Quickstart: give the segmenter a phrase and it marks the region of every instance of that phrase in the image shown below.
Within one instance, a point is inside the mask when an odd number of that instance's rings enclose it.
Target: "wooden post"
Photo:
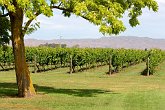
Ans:
[[[37,59],[35,54],[34,57],[34,73],[37,73]]]
[[[72,63],[72,55],[70,55],[70,73],[71,75],[73,71],[72,66],[73,66]]]
[[[148,56],[147,61],[147,76],[150,76],[150,67],[149,66],[150,62],[150,58]]]
[[[112,75],[112,56],[110,54],[109,59],[109,75]]]
[[[85,69],[87,72],[88,68],[88,63],[86,63],[86,67]]]
[[[5,69],[1,63],[0,64],[0,65],[3,71],[5,70]]]

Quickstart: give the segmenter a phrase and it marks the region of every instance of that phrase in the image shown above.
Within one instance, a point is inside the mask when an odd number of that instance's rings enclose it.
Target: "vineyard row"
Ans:
[[[163,61],[165,60],[165,52],[161,50],[157,49],[145,50],[125,49],[121,49],[95,48],[58,48],[38,47],[27,47],[26,50],[26,60],[29,64],[29,66],[31,66],[35,67],[35,71],[43,71],[60,67],[70,67],[70,73],[79,71],[83,71],[83,70],[101,66],[105,65],[109,65],[109,73],[121,71],[123,68],[143,62],[146,62],[146,67],[145,74],[152,74],[156,71],[156,67]],[[5,47],[7,48],[0,47],[0,70],[6,70],[6,68],[13,68],[14,66],[14,58],[12,52],[12,48],[10,47]]]

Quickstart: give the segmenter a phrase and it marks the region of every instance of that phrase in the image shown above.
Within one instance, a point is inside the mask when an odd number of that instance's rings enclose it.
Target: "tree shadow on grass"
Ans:
[[[16,83],[0,83],[0,98],[3,97],[16,97],[17,95],[17,87]]]
[[[35,84],[34,86],[37,92],[37,93],[41,93],[41,92],[45,94],[63,94],[75,96],[80,97],[95,97],[100,94],[119,94],[111,91],[102,90],[100,89],[67,89],[57,88],[44,86],[40,86]],[[16,97],[17,95],[17,85],[14,83],[0,83],[0,97]]]
[[[100,94],[118,94],[111,91],[104,90],[98,89],[68,89],[58,88],[48,87],[35,85],[35,86],[37,90],[37,91],[46,93],[47,94],[51,93],[52,95],[52,93],[57,94],[63,94],[75,96],[82,97],[95,97]]]

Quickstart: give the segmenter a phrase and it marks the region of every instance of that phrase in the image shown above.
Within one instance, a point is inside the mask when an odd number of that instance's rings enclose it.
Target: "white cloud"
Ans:
[[[164,3],[165,5],[165,0],[155,0],[159,3]]]
[[[56,17],[50,17],[50,18],[43,16],[39,16],[38,20],[36,21],[40,22],[40,27],[43,28],[51,30],[60,29],[64,29],[65,27],[66,26],[58,22],[55,21],[57,21]]]
[[[51,30],[56,30],[73,31],[78,29],[82,30],[80,29],[85,29],[91,27],[91,28],[95,27],[94,25],[85,20],[80,17],[75,17],[77,16],[73,15],[69,18],[65,17],[59,13],[57,14],[58,13],[54,13],[54,16],[49,18],[50,17],[46,17],[42,15],[38,17],[37,21],[41,22],[40,23],[40,27],[43,28]]]

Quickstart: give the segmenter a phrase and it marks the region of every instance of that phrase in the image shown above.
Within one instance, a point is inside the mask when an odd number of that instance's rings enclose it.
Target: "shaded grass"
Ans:
[[[107,94],[112,92],[110,91],[95,89],[68,89],[56,88],[44,86],[34,85],[37,90],[37,91],[42,92],[45,94],[51,94],[49,93],[56,94],[63,94],[75,96],[82,97],[94,97],[98,94]],[[14,96],[17,92],[16,87],[17,89],[17,87],[15,83],[0,83],[0,95],[3,96],[9,96],[7,97]]]
[[[26,99],[18,98],[14,97],[17,92],[17,87],[15,83],[15,75],[13,71],[4,72],[0,72],[0,110],[44,110],[163,110],[165,107],[164,102],[165,104],[165,63],[162,64],[158,69],[157,73],[153,76],[148,77],[140,75],[142,70],[143,71],[145,67],[144,63],[138,65],[129,67],[130,68],[125,68],[122,72],[109,76],[105,74],[108,70],[108,66],[102,67],[96,69],[92,69],[84,72],[71,74],[71,75],[67,74],[68,68],[64,68],[51,71],[43,73],[32,74],[32,78],[38,95],[34,97]]]

